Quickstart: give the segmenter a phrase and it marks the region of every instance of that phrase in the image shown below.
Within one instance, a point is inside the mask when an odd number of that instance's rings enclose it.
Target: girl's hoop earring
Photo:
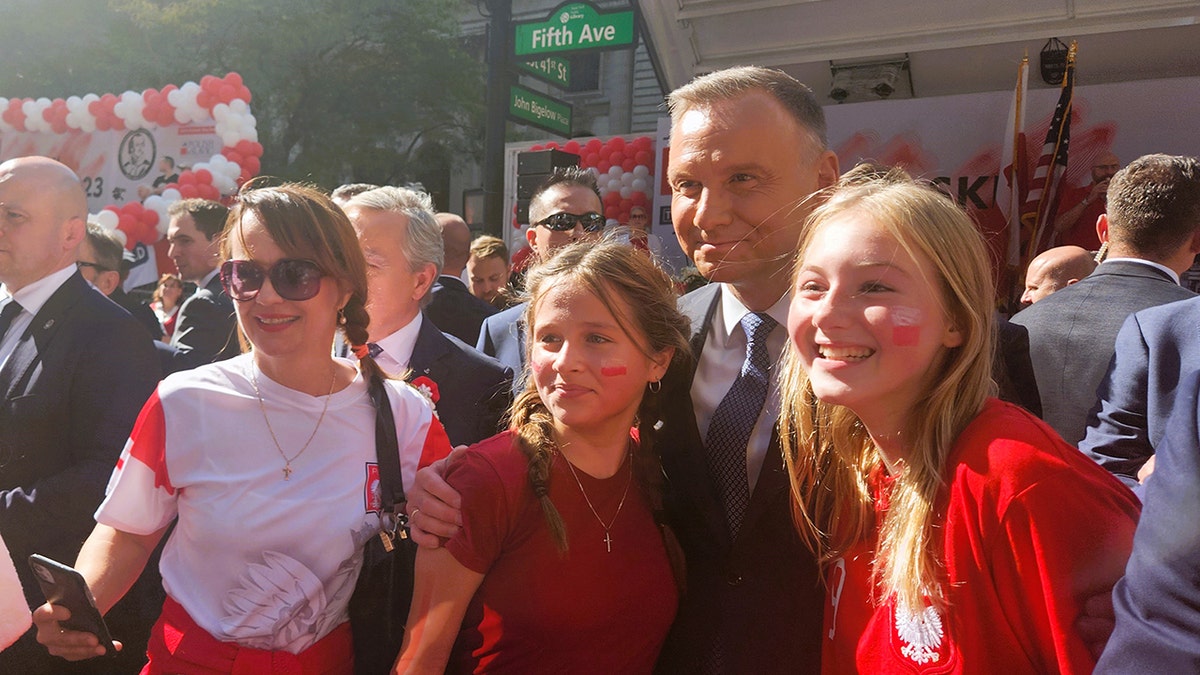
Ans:
[[[662,385],[661,380],[656,380],[648,383],[648,387],[649,391],[653,393],[657,393],[661,391]]]

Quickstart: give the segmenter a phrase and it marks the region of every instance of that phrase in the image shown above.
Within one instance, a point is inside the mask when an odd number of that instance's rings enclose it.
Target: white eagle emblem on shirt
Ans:
[[[904,644],[901,650],[902,654],[918,664],[924,664],[937,661],[941,658],[938,652],[942,644],[944,635],[941,618],[933,607],[927,607],[919,613],[914,613],[901,603],[897,601],[894,605],[894,623],[897,635]]]

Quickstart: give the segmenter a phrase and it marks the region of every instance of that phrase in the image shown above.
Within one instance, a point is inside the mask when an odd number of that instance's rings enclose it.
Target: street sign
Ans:
[[[514,51],[517,57],[594,50],[627,48],[633,45],[635,38],[633,10],[622,10],[604,13],[589,2],[567,2],[552,11],[546,21],[519,23],[515,25]]]
[[[531,125],[564,137],[569,137],[571,132],[572,108],[570,104],[519,85],[510,85],[509,116],[522,123]]]
[[[568,87],[570,83],[570,62],[563,58],[548,56],[538,60],[518,61],[516,65],[521,71],[547,83],[561,87]]]

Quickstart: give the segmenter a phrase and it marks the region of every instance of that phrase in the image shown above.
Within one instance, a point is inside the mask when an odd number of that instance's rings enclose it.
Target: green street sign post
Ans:
[[[543,21],[519,23],[515,25],[514,52],[517,57],[595,50],[627,48],[633,45],[635,38],[633,10],[602,12],[589,2],[570,2],[561,5],[550,13],[549,18]]]
[[[561,87],[568,87],[570,83],[570,71],[571,65],[568,60],[552,56],[548,56],[538,60],[520,61],[516,63],[518,69],[544,82]]]
[[[564,137],[570,137],[571,131],[572,108],[570,104],[513,83],[510,88],[509,116],[522,123],[527,124]]]

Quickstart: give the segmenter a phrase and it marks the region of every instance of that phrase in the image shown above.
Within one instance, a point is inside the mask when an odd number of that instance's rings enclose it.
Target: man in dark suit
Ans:
[[[1194,158],[1149,155],[1136,160],[1116,174],[1109,183],[1107,214],[1100,216],[1096,227],[1100,240],[1108,245],[1108,257],[1091,275],[1044,298],[1013,316],[1012,322],[1028,331],[1029,350],[1044,418],[1068,443],[1077,444],[1084,438],[1089,413],[1097,402],[1097,390],[1112,359],[1117,332],[1130,313],[1195,296],[1179,285],[1179,274],[1190,266],[1200,247],[1200,224],[1192,213],[1198,188]]]
[[[111,300],[129,312],[147,331],[154,340],[160,340],[163,334],[162,326],[151,308],[128,295],[122,288],[124,277],[121,268],[124,261],[124,247],[114,233],[93,223],[87,223],[87,235],[78,250],[76,263],[82,276]]]
[[[344,208],[356,231],[368,265],[368,304],[370,341],[376,362],[383,370],[397,374],[407,373],[407,379],[416,386],[428,389],[452,445],[474,444],[499,432],[500,420],[507,407],[512,371],[452,336],[443,334],[423,313],[420,306],[437,277],[443,258],[442,237],[427,194],[396,187],[382,187],[351,197]]]
[[[102,499],[104,488],[140,410],[160,377],[151,338],[126,311],[114,304],[86,282],[76,267],[77,248],[86,236],[87,202],[76,174],[62,164],[43,157],[25,157],[0,164],[0,357],[0,534],[9,547],[31,606],[44,601],[25,559],[35,552],[71,564],[94,524],[92,515]],[[95,664],[77,669],[50,655],[28,635],[0,655],[0,673],[97,672]]]
[[[1096,673],[1200,673],[1200,587],[1195,583],[1200,574],[1200,466],[1200,372],[1193,367],[1178,388],[1178,397],[1171,407],[1174,411],[1158,445],[1158,469],[1145,487],[1145,501],[1125,575],[1117,584],[1113,593],[1116,615],[1116,628],[1097,666]]]
[[[604,226],[603,207],[594,175],[577,167],[557,168],[532,194],[529,207],[530,228],[525,233],[536,258],[544,259],[552,255],[554,250],[574,242],[599,236]],[[497,359],[514,372],[513,387],[514,396],[525,388],[524,314],[528,303],[521,303],[491,316],[484,321],[476,346],[478,350]]]
[[[672,93],[668,99],[672,122],[667,182],[672,191],[672,221],[682,247],[711,284],[682,298],[680,307],[692,318],[694,368],[665,377],[659,446],[667,479],[666,504],[669,517],[684,549],[688,567],[688,587],[659,662],[662,672],[790,673],[818,671],[824,596],[812,554],[802,545],[791,522],[789,491],[776,431],[780,395],[773,385],[735,449],[718,442],[714,431],[748,357],[748,317],[761,317],[770,363],[776,363],[786,344],[786,319],[790,296],[790,268],[803,223],[815,200],[813,194],[838,180],[838,158],[826,147],[824,115],[809,89],[780,71],[757,68],[735,68],[703,76]],[[737,470],[731,475],[719,468],[719,455],[730,450]]]
[[[471,294],[461,277],[470,254],[470,229],[461,217],[450,213],[438,213],[436,218],[442,234],[444,254],[443,267],[432,288],[424,313],[441,331],[469,344],[477,339],[484,319],[498,312],[493,306]]]
[[[175,329],[170,344],[159,347],[165,374],[233,357],[240,353],[233,303],[221,286],[217,266],[219,255],[219,235],[224,227],[228,210],[218,202],[200,199],[187,199],[172,204],[168,211],[170,221],[167,234],[169,245],[168,254],[175,263],[182,279],[196,284],[197,290],[180,307]]]
[[[684,550],[687,563],[687,588],[661,655],[659,670],[665,673],[819,673],[824,595],[813,555],[804,547],[792,525],[789,490],[776,430],[780,399],[769,372],[757,374],[766,385],[754,407],[735,400],[740,412],[730,415],[725,401],[741,395],[742,372],[760,348],[769,363],[777,362],[786,344],[786,318],[790,297],[790,266],[814,194],[838,180],[838,158],[826,148],[824,115],[809,89],[781,71],[758,68],[734,68],[698,78],[669,96],[672,119],[670,164],[667,178],[673,192],[672,219],[681,245],[711,284],[681,299],[681,308],[691,319],[694,366],[674,369],[663,379],[658,440],[666,480],[665,504],[669,520]],[[414,535],[423,545],[437,545],[430,535],[451,536],[454,531],[456,494],[438,478],[436,466],[418,473],[408,504]],[[743,422],[740,436],[725,427],[732,421]],[[742,328],[753,323],[753,341]]]

